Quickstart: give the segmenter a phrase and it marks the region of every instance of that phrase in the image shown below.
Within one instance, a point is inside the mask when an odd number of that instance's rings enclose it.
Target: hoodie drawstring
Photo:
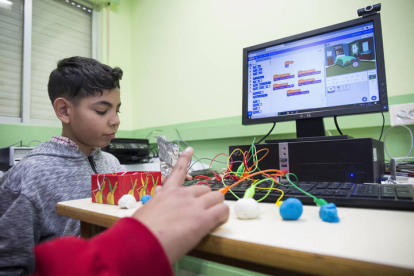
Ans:
[[[95,173],[95,174],[99,174],[98,173],[96,169],[96,164],[93,158],[93,156],[88,156],[88,159],[92,169]]]

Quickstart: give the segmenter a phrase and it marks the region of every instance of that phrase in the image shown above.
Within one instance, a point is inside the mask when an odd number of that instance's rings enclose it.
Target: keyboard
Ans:
[[[414,211],[414,189],[412,185],[370,184],[340,183],[342,182],[299,182],[297,186],[316,197],[325,199],[327,202],[332,203],[339,207],[350,207],[379,209],[402,210]],[[289,198],[298,198],[305,205],[315,205],[313,198],[305,194],[293,187],[286,187],[276,184],[272,187],[284,190],[284,196],[282,200]],[[252,184],[252,180],[247,180],[240,183],[231,189],[239,198],[243,197],[245,190]],[[282,193],[276,190],[271,190],[270,194],[260,202],[266,202],[275,203]],[[208,184],[213,190],[218,190],[224,186],[216,181],[209,180],[203,182]],[[260,199],[269,191],[267,190],[255,189],[255,200]],[[184,186],[199,185],[200,180],[185,181]],[[262,188],[269,188],[271,185],[271,181],[266,181],[256,186]],[[225,196],[225,200],[238,200],[228,191]],[[234,181],[225,179],[226,185],[232,185]]]

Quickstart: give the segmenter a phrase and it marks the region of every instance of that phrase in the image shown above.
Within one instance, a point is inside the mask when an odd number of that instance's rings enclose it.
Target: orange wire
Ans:
[[[268,148],[264,148],[256,152],[256,157],[258,153],[264,150],[268,151],[257,161],[259,162],[265,157],[266,157],[269,152],[269,149]],[[250,172],[253,167],[256,167],[257,169],[257,166],[254,159],[253,160],[253,166],[249,168],[248,172]]]
[[[224,194],[228,191],[233,187],[240,183],[241,182],[251,177],[259,174],[263,174],[267,172],[274,172],[278,173],[276,174],[277,176],[279,172],[280,174],[281,172],[283,176],[284,175],[282,171],[274,169],[267,169],[269,170],[265,170],[251,174],[248,176],[240,179],[240,180],[229,186],[227,186],[218,190],[219,191],[223,194]]]

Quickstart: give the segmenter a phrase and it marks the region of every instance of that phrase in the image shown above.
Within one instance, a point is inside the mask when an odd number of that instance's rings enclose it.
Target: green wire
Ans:
[[[248,152],[250,154],[250,158],[247,161],[247,163],[253,158],[255,162],[255,169],[249,172],[252,173],[256,171],[256,170],[260,170],[258,166],[257,151],[255,146],[254,143],[256,139],[256,136],[253,140],[252,144]],[[240,170],[243,169],[244,169],[244,164],[243,164],[239,167],[237,172],[240,173]]]
[[[251,155],[247,162],[248,162],[253,158],[255,162],[255,169],[249,172],[249,173],[253,173],[257,170],[261,171],[258,165],[257,151],[255,145],[254,145],[256,138],[255,136],[252,143],[252,144],[249,150],[249,155],[251,152]],[[265,199],[270,193],[275,183],[275,180],[271,178],[266,178],[261,180],[254,184],[255,187],[259,184],[266,181],[271,180],[272,182],[271,187],[266,194],[261,199],[257,200],[259,202]],[[243,164],[241,165],[240,165],[237,171],[238,172],[230,172],[223,175],[222,182],[222,183],[224,187],[228,186],[224,183],[224,177],[228,175],[233,174],[237,175],[242,174],[242,170],[244,169],[244,164]],[[232,195],[238,199],[240,199],[231,189],[229,190]]]
[[[255,147],[254,143],[256,139],[256,137],[254,137],[252,144],[248,152],[250,154],[250,158],[247,160],[247,164],[252,158],[256,158],[255,161],[257,161],[257,156],[255,156],[256,151],[256,147]],[[242,164],[239,168],[238,170],[240,170],[240,168],[244,168],[244,164]],[[257,169],[257,166],[256,167]]]
[[[254,143],[256,139],[256,137],[254,137],[253,141],[248,153],[250,154],[251,152],[251,155],[247,162],[247,163],[252,159],[250,158],[255,158],[255,169],[249,173],[253,173],[256,169],[259,169],[260,170],[257,165],[257,156],[255,156],[256,150],[256,146],[255,148]],[[232,172],[227,173],[223,176],[222,180],[222,184],[225,186],[227,186],[224,182],[225,175],[226,176],[230,174],[241,175],[243,175],[244,165],[244,163],[242,163],[237,170],[237,172],[236,173]],[[231,189],[229,190],[232,195],[238,199],[240,199]],[[272,184],[273,186],[273,183]]]
[[[257,170],[261,171],[259,167],[258,168],[258,163],[257,152],[256,148],[254,144],[256,138],[256,136],[253,140],[251,147],[249,151],[249,152],[252,151],[252,154],[247,162],[249,162],[253,157],[255,165],[254,171],[253,169],[250,173],[252,173],[256,171]]]
[[[236,172],[233,172],[225,173],[222,178],[222,184],[224,187],[228,187],[227,186],[224,182],[226,176],[231,174],[238,175],[243,173],[241,172],[244,168],[244,164],[242,163],[239,167]],[[230,188],[230,192],[235,198],[240,199]],[[255,142],[256,138],[255,136],[253,140],[252,147],[254,144],[254,140]],[[250,148],[249,152],[250,152],[252,148]]]
[[[275,180],[271,178],[267,178],[262,180],[254,184],[254,185],[256,189],[257,185],[265,181],[270,180],[272,181],[271,187],[267,190],[269,191],[260,199],[256,201],[259,202],[265,199],[270,193],[271,192],[275,182]]]
[[[291,185],[292,186],[299,190],[305,194],[313,198],[315,202],[318,198],[311,194],[298,187],[297,185],[290,180],[289,175],[293,175],[296,179],[296,184],[298,181],[298,179],[296,175],[292,173],[287,173],[286,176],[286,178]]]
[[[254,137],[252,144],[248,152],[250,154],[250,158],[248,159],[246,163],[248,163],[251,159],[252,158],[256,158],[255,160],[255,164],[257,164],[257,156],[255,156],[256,150],[254,143],[256,139],[256,137]],[[242,170],[244,170],[244,163],[242,163],[238,168],[236,174],[238,177],[241,174],[243,174]],[[257,165],[256,165],[254,170],[249,173],[251,173],[258,169]],[[244,156],[244,151],[243,154]]]
[[[258,165],[257,151],[255,145],[254,145],[256,138],[255,136],[252,143],[252,144],[249,150],[249,155],[251,152],[251,155],[247,162],[249,162],[253,157],[255,165],[255,169],[249,172],[249,173],[253,173],[257,170],[261,171]],[[259,181],[252,185],[256,188],[257,185],[263,182],[270,180],[272,181],[271,187],[269,188],[267,193],[260,199],[256,201],[259,202],[265,199],[270,193],[276,181],[272,178],[266,178]],[[228,186],[224,183],[225,176],[232,174],[237,175],[242,174],[242,170],[244,169],[244,164],[240,165],[236,172],[231,172],[223,174],[222,183],[224,187]],[[230,192],[235,198],[240,199],[230,188]]]
[[[237,172],[228,172],[230,173],[225,173],[222,178],[222,183],[224,187],[228,186],[224,183],[225,176],[232,174],[237,174]],[[240,199],[230,188],[229,191],[232,195],[238,199]]]

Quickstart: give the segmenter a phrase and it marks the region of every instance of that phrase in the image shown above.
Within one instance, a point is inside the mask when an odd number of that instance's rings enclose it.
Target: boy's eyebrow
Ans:
[[[93,105],[105,105],[111,108],[112,106],[113,108],[113,104],[109,102],[105,101],[101,101],[93,103]],[[121,104],[120,102],[117,106],[118,109],[121,105]]]

